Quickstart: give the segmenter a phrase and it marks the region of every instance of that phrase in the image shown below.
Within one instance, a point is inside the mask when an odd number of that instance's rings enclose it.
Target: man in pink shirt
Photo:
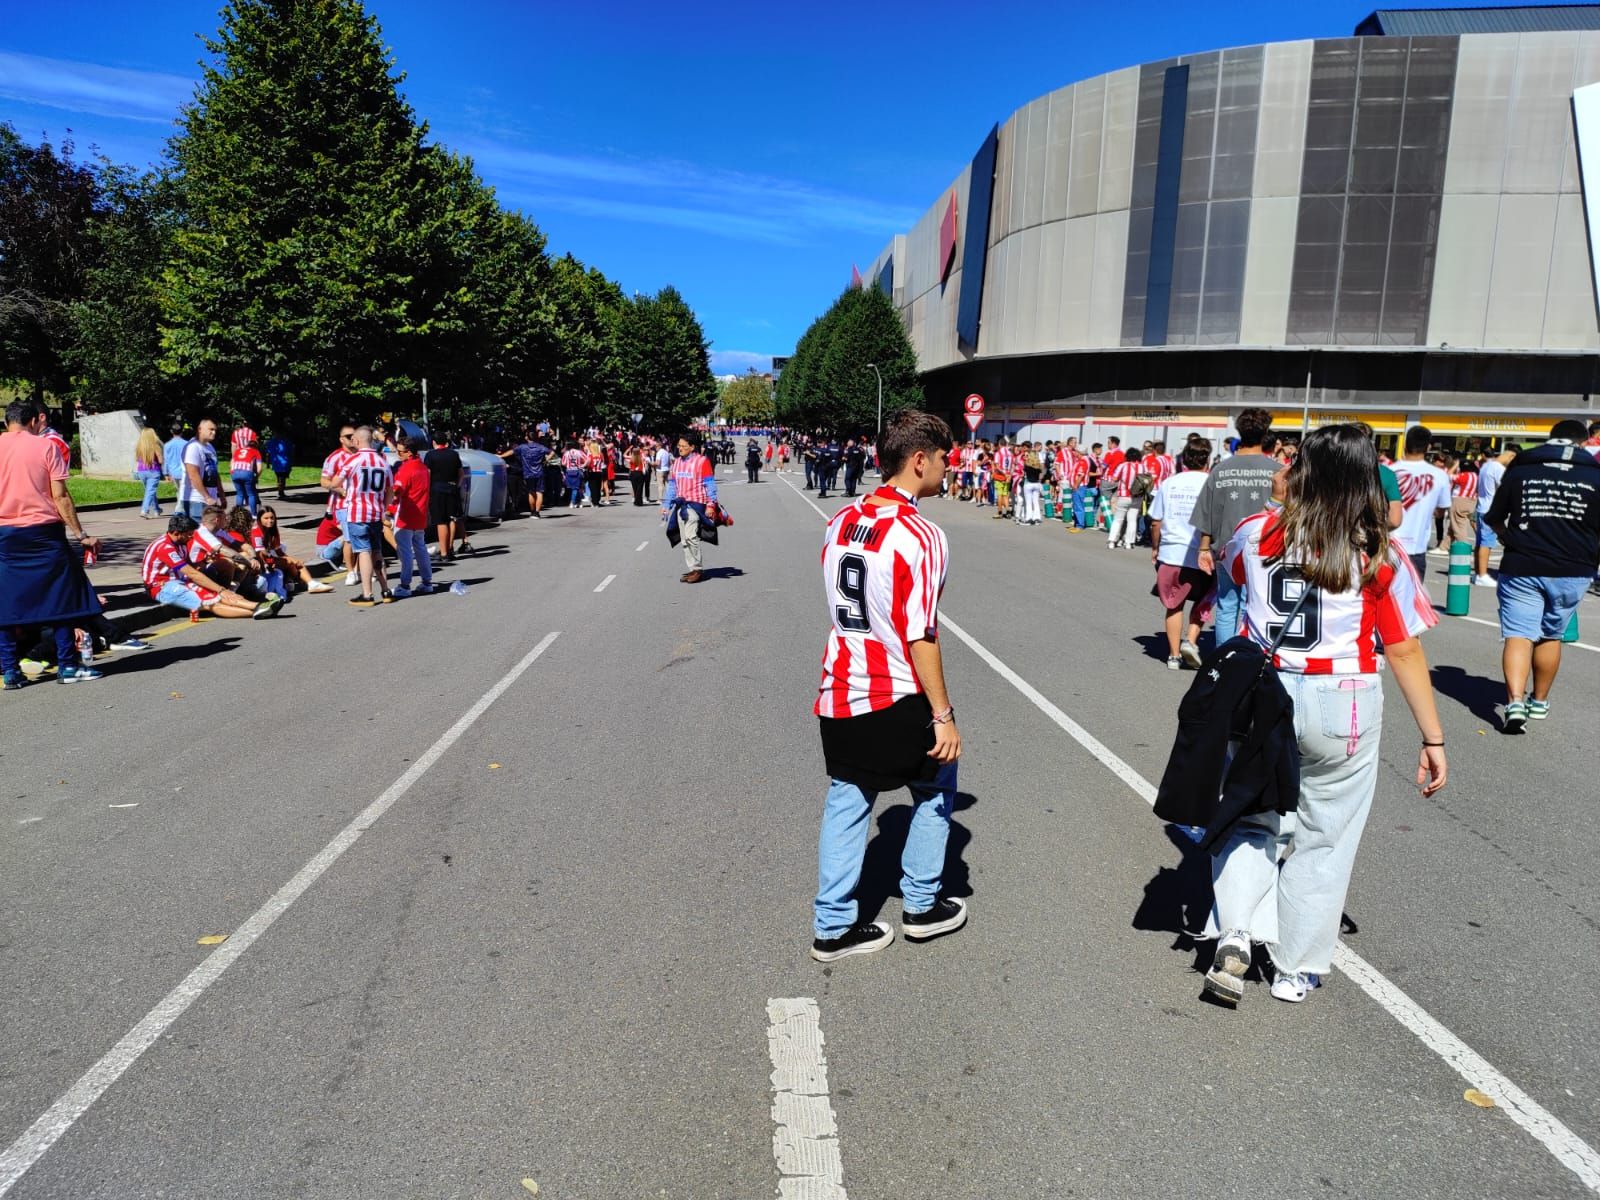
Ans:
[[[66,486],[68,466],[58,447],[40,435],[46,423],[43,408],[31,400],[18,400],[6,408],[6,432],[0,435],[0,581],[0,688],[13,691],[24,686],[16,635],[18,626],[48,626],[54,629],[59,683],[99,680],[101,673],[81,663],[75,636],[75,622],[101,613],[101,606],[83,570],[83,551],[99,552],[99,540],[85,534]],[[70,526],[80,546],[70,546],[65,535]]]

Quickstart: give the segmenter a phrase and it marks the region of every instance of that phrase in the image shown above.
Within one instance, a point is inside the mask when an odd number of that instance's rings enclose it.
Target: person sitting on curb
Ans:
[[[212,578],[190,561],[189,545],[199,528],[193,519],[181,513],[169,518],[167,532],[148,546],[143,557],[142,579],[151,596],[160,603],[183,610],[195,616],[204,609],[217,617],[262,619],[275,616],[283,604],[275,594],[257,605]]]

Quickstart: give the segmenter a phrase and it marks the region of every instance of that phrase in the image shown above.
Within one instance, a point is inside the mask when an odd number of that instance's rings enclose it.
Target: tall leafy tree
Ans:
[[[721,390],[718,406],[719,415],[732,424],[747,425],[771,422],[774,412],[771,380],[752,371],[733,379]]]
[[[923,399],[916,359],[902,322],[890,299],[876,288],[849,288],[804,333],[780,379],[778,395],[780,420],[797,428],[848,434],[875,429],[878,415],[879,373],[882,379],[882,410],[884,417],[903,408],[921,406]]]
[[[213,56],[170,148],[189,203],[161,284],[164,367],[228,414],[255,419],[275,410],[368,413],[414,396],[418,370],[459,319],[460,261],[449,249],[457,190],[438,188],[441,170],[424,150],[424,130],[398,92],[399,76],[373,19],[356,0],[232,0],[208,49]]]
[[[102,205],[99,183],[94,170],[74,158],[70,140],[57,149],[47,142],[34,146],[23,141],[9,124],[0,123],[0,380],[27,385],[36,396],[62,396],[70,387],[64,355],[72,337],[72,305],[83,296],[86,277],[99,251],[92,230]]]
[[[71,306],[72,334],[63,352],[75,400],[91,412],[135,407],[160,426],[172,417],[177,397],[172,379],[159,370],[160,338],[157,284],[181,216],[181,181],[169,172],[141,173],[106,161],[99,170],[105,210],[90,232],[97,250],[85,275],[82,297]]]
[[[681,429],[710,414],[717,397],[715,380],[709,369],[709,346],[700,323],[680,293],[669,285],[653,296],[639,296],[616,311],[614,328],[620,367],[621,393],[597,405],[597,412],[605,423],[626,423],[630,411],[642,412],[644,427],[664,430]]]

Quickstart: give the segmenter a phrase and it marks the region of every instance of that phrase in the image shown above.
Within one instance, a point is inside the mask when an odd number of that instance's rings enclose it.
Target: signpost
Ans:
[[[970,432],[974,434],[983,420],[985,407],[985,401],[981,395],[975,393],[967,396],[963,402],[964,416]]]

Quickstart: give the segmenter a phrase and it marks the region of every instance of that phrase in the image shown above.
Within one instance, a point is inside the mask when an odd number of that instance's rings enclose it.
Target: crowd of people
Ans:
[[[1195,435],[1170,459],[1160,442],[1135,448],[997,442],[958,446],[943,423],[922,413],[899,413],[883,437],[883,487],[835,512],[823,538],[822,567],[829,625],[816,707],[829,783],[823,806],[811,956],[822,962],[883,950],[896,936],[887,920],[861,921],[856,900],[872,808],[879,793],[906,787],[914,805],[901,859],[902,935],[916,941],[961,929],[969,903],[941,886],[961,741],[938,643],[938,601],[949,565],[946,537],[925,512],[924,502],[952,495],[1034,526],[1053,508],[1070,528],[1104,530],[1110,549],[1148,537],[1173,669],[1203,664],[1179,710],[1179,730],[1156,802],[1157,815],[1186,829],[1211,855],[1213,902],[1204,936],[1216,945],[1203,989],[1215,1002],[1238,1005],[1257,953],[1265,953],[1272,997],[1301,1003],[1332,967],[1346,892],[1378,778],[1385,663],[1420,735],[1414,779],[1424,797],[1447,785],[1445,737],[1419,636],[1440,620],[1418,570],[1438,513],[1458,541],[1496,539],[1503,551],[1497,577],[1507,733],[1548,715],[1564,630],[1600,567],[1600,426],[1560,420],[1541,445],[1474,464],[1457,456],[1429,462],[1432,433],[1420,425],[1406,431],[1398,462],[1381,462],[1371,428],[1357,422],[1325,426],[1284,447],[1261,409],[1237,417],[1238,440],[1224,452]],[[1218,644],[1204,660],[1197,646],[1205,623],[1214,619]]]

